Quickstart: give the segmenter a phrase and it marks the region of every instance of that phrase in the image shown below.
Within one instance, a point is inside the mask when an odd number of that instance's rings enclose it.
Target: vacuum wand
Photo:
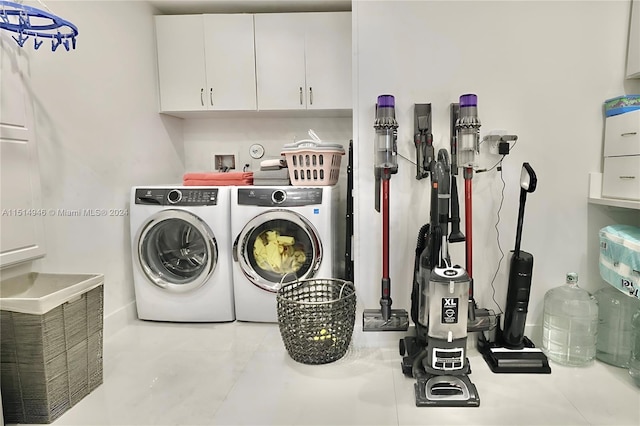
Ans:
[[[392,301],[390,295],[390,291],[391,283],[389,269],[389,194],[390,174],[388,170],[383,170],[382,179],[382,224],[383,228],[382,237],[383,265],[381,285],[382,291],[382,296],[380,301],[382,316],[385,321],[389,320],[391,316],[391,309]]]
[[[391,175],[397,172],[397,155],[396,144],[398,123],[395,118],[395,98],[391,95],[380,95],[376,107],[376,118],[374,124],[376,136],[374,158],[374,171],[376,179],[376,210],[380,211],[380,200],[382,213],[382,271],[380,309],[365,309],[363,316],[363,331],[404,331],[408,329],[409,323],[408,313],[404,310],[392,310],[391,287],[391,282],[389,270],[389,203],[390,193],[389,189]]]
[[[520,257],[520,252],[522,231],[524,216],[524,209],[526,201],[527,193],[525,189],[521,188],[520,194],[519,207],[519,211],[518,215],[517,224],[516,241],[514,251],[514,257]]]

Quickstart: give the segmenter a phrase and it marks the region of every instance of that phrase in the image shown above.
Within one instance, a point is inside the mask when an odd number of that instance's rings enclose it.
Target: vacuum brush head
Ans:
[[[392,308],[390,318],[385,320],[380,309],[365,309],[363,315],[363,331],[407,331],[409,326],[409,319],[407,311],[399,309],[393,309]]]

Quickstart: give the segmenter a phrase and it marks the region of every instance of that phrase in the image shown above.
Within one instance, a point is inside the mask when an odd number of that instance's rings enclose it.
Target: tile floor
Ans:
[[[350,349],[343,358],[333,363],[319,366],[308,366],[293,361],[285,350],[276,324],[229,323],[219,324],[178,324],[136,321],[104,341],[104,383],[55,421],[55,425],[445,425],[640,425],[640,390],[634,386],[625,371],[599,362],[585,368],[569,368],[552,364],[552,375],[497,375],[492,373],[476,350],[470,350],[471,378],[477,387],[481,400],[480,408],[416,408],[414,402],[413,380],[402,375],[397,346],[400,333],[363,333],[357,323]]]

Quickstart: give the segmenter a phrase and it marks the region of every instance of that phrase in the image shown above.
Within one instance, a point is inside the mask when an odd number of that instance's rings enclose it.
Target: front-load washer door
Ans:
[[[218,259],[218,251],[216,239],[208,225],[197,216],[184,210],[165,209],[148,218],[139,230],[136,238],[137,246],[137,253],[134,257],[148,280],[160,288],[173,292],[187,292],[198,288],[208,281],[215,269]]]
[[[304,217],[292,211],[276,209],[267,211],[255,217],[247,223],[237,238],[234,245],[234,260],[237,260],[244,274],[254,285],[271,292],[277,292],[282,284],[300,279],[313,277],[319,267],[322,260],[322,246],[320,237],[314,226]]]

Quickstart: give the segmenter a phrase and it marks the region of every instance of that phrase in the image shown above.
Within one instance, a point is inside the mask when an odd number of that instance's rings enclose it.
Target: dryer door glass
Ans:
[[[318,233],[311,223],[303,217],[294,212],[283,210],[272,210],[256,217],[247,224],[239,236],[237,250],[239,263],[247,278],[256,285],[271,292],[277,292],[282,283],[312,277],[319,267],[322,259],[322,248]]]
[[[199,218],[185,211],[173,210],[165,210],[156,215],[151,217],[141,229],[138,238],[138,257],[139,265],[149,280],[160,287],[171,291],[180,292],[192,290],[201,286],[207,281],[215,269],[218,254],[216,241],[209,227]]]

